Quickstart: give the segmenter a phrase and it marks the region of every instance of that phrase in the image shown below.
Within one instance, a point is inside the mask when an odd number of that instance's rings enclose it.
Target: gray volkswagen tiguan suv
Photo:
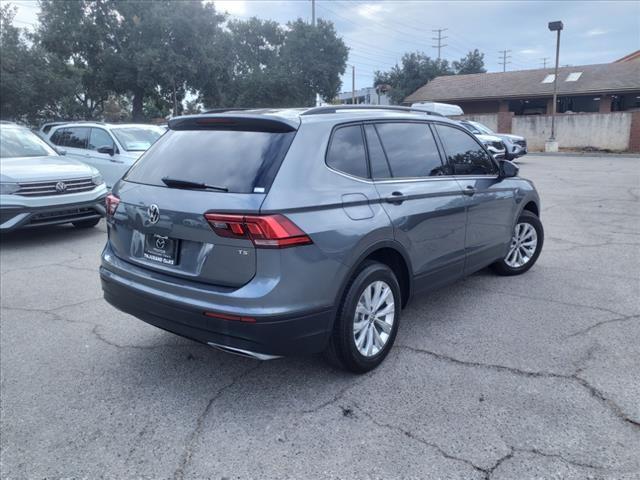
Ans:
[[[469,132],[446,118],[400,108],[318,107],[309,109],[231,111],[173,118],[167,133],[153,145],[115,186],[107,199],[108,242],[104,250],[100,272],[105,299],[114,306],[160,328],[227,351],[262,359],[321,352],[350,371],[363,372],[376,367],[390,351],[398,330],[401,311],[412,295],[421,295],[488,266],[504,276],[524,273],[535,263],[543,245],[539,198],[532,182],[518,177],[518,167],[507,161],[497,162]]]

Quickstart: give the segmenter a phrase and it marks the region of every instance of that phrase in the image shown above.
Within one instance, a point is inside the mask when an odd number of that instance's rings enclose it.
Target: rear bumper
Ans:
[[[255,324],[236,320],[224,320],[205,316],[204,312],[209,310],[205,308],[170,298],[160,292],[121,276],[101,266],[100,273],[104,297],[111,305],[152,325],[184,337],[225,349],[255,353],[266,356],[301,355],[317,353],[323,350],[327,344],[333,323],[334,309],[330,307],[275,316],[258,316],[252,313]],[[226,314],[217,305],[209,311]]]

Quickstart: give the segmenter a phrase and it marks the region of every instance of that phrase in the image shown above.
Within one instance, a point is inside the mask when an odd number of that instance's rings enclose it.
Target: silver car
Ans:
[[[166,130],[160,126],[140,124],[112,124],[97,122],[77,122],[55,125],[50,127],[48,137],[51,143],[67,151],[67,156],[78,159],[98,169],[102,175],[109,189],[118,181],[131,166]]]
[[[528,152],[526,139],[521,136],[510,134],[495,133],[487,126],[479,122],[464,120],[460,123],[478,137],[485,136],[491,136],[495,137],[503,143],[505,149],[504,156],[507,160],[514,160],[524,155]]]
[[[401,311],[412,295],[423,295],[490,265],[499,275],[521,275],[534,265],[542,249],[544,235],[538,195],[532,183],[518,176],[518,168],[507,160],[496,161],[475,137],[453,120],[396,107],[329,106],[302,110],[260,110],[176,117],[169,121],[169,131],[137,162],[107,197],[108,241],[103,252],[100,272],[105,299],[114,306],[160,328],[228,351],[261,359],[320,352],[347,369],[361,373],[377,366],[390,351],[401,321]]]
[[[94,168],[71,158],[62,157],[44,141],[28,129],[12,123],[2,122],[0,132],[0,232],[21,228],[67,223],[81,228],[92,227],[96,225],[105,211],[103,205],[107,190],[99,172]]]

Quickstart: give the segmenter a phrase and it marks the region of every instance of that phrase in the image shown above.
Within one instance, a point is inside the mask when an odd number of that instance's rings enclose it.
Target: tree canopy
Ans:
[[[387,71],[375,71],[374,86],[387,86],[387,93],[393,103],[398,104],[402,103],[406,97],[438,76],[458,74],[484,73],[484,55],[477,50],[469,52],[466,56],[451,64],[446,60],[432,58],[421,52],[407,53],[403,55],[400,66],[397,64]]]
[[[19,118],[31,120],[48,117],[85,118],[122,117],[122,108],[131,108],[133,120],[139,121],[152,115],[180,114],[183,109],[183,100],[190,99],[190,111],[198,105],[209,107],[244,106],[309,106],[314,104],[316,92],[327,101],[334,98],[340,89],[340,76],[344,73],[348,50],[330,22],[319,20],[315,27],[299,19],[284,26],[255,18],[247,20],[230,20],[217,12],[213,2],[156,0],[152,2],[137,0],[41,0],[40,24],[35,33],[28,34],[13,26],[13,10],[8,6],[2,6],[1,65],[3,92],[1,107],[3,118]]]

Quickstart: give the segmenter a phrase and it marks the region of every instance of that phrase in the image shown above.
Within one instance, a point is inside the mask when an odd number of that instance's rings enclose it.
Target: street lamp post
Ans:
[[[554,22],[549,22],[548,27],[550,31],[557,31],[556,57],[554,74],[552,108],[551,131],[551,135],[545,145],[545,151],[552,152],[558,152],[558,143],[555,136],[555,121],[557,106],[557,91],[558,77],[559,59],[560,37],[561,32],[563,29],[563,25],[562,21],[552,21]]]

